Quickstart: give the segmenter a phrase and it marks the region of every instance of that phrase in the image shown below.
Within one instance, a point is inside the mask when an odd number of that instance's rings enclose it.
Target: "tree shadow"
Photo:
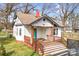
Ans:
[[[11,51],[7,53],[6,52],[6,56],[10,56],[16,51]]]
[[[33,55],[37,52],[33,52],[30,56],[35,56]]]

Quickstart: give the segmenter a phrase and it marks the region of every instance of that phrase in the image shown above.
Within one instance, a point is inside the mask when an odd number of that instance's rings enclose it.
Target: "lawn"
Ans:
[[[16,43],[16,42],[15,38],[8,38],[4,40],[3,44],[5,48],[6,52],[6,55],[9,56],[38,56],[38,54],[33,51],[33,50],[22,43]]]
[[[39,54],[35,53],[34,52],[32,49],[21,43],[16,43],[16,41],[14,39],[13,41],[7,44],[5,44],[5,48],[7,52],[7,55],[12,56],[39,56],[37,55]]]
[[[8,33],[6,32],[0,32],[0,36],[7,36]]]

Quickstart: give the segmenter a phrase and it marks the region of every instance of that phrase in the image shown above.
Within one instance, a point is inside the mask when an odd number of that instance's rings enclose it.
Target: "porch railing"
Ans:
[[[44,45],[42,44],[43,43],[38,41],[38,53],[39,51],[39,49],[43,56],[44,54]],[[39,53],[39,54],[40,54],[41,53]]]
[[[39,54],[41,53],[41,55],[44,55],[44,46],[40,40],[36,40],[38,41],[35,41],[34,46],[35,46],[34,50]]]

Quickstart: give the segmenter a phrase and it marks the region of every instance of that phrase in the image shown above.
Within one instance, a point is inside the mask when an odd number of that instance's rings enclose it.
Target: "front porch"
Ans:
[[[33,24],[32,25],[32,30],[33,36],[32,34],[33,42],[33,48],[38,54],[43,55],[61,55],[59,54],[64,55],[68,55],[68,51],[64,44],[63,44],[59,41],[61,41],[61,28],[56,24],[52,22],[52,23],[46,19],[46,21],[44,18],[44,22],[42,18],[42,20]]]
[[[58,56],[56,55],[63,56],[68,55],[68,50],[65,45],[60,42],[54,41],[44,40],[42,39],[38,39],[35,43],[35,47],[34,47],[36,52],[41,55],[46,56]]]
[[[33,27],[33,35],[32,35],[35,41],[36,40],[37,40],[41,38],[41,39],[45,39],[47,41],[61,41],[61,36],[59,36],[59,34],[55,34],[56,30],[55,32],[56,27],[35,27],[37,26]],[[58,30],[57,32],[59,33]],[[60,35],[61,35],[62,34],[60,34]]]

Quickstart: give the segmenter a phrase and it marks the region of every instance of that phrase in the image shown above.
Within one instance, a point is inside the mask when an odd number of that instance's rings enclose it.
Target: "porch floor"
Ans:
[[[55,56],[60,55],[58,56],[64,55],[68,55],[68,50],[65,46],[65,45],[59,42],[55,41],[56,42],[48,41],[41,41],[43,42],[40,41],[43,46],[44,55]],[[40,51],[39,54],[41,54],[41,51],[39,50]]]

